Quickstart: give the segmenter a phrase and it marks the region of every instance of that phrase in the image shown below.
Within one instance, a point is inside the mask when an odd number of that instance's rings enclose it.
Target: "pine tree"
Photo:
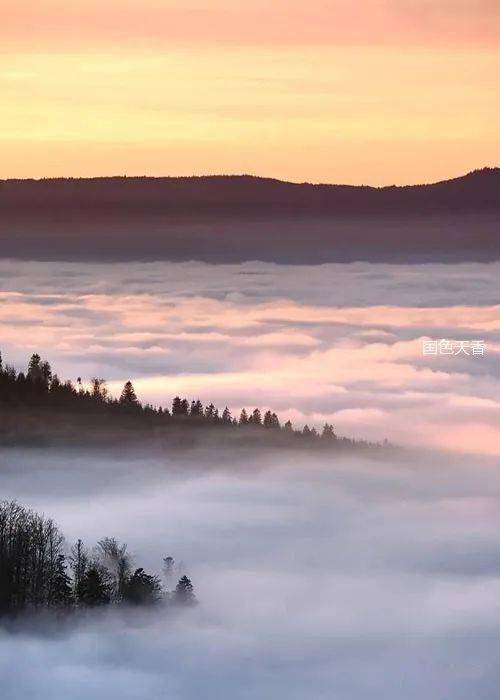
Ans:
[[[263,422],[264,427],[269,428],[273,427],[272,426],[272,414],[270,410],[266,410],[264,417]]]
[[[127,406],[138,405],[138,400],[132,383],[129,379],[125,384],[122,391],[120,398],[120,404],[127,405]]]
[[[184,605],[189,605],[195,603],[195,596],[193,586],[191,580],[185,575],[180,578],[175,590],[174,599],[177,603]]]
[[[109,591],[102,571],[93,563],[88,569],[82,579],[79,586],[78,595],[80,602],[86,606],[93,607],[108,604],[110,601]]]
[[[173,399],[172,404],[172,411],[171,411],[173,416],[181,415],[182,411],[181,405],[181,401],[180,397],[177,396]]]
[[[336,439],[336,435],[335,435],[333,427],[331,424],[325,423],[325,424],[322,431],[321,438],[326,441],[331,441]]]
[[[231,413],[227,406],[226,406],[223,412],[222,417],[222,422],[225,424],[232,424],[232,418]]]
[[[291,432],[293,431],[293,427],[291,421],[289,420],[288,419],[284,425],[284,428],[286,432]]]
[[[147,574],[143,568],[138,568],[125,584],[123,598],[127,602],[136,605],[150,605],[159,601],[161,594],[161,585],[159,579],[155,576]]]
[[[239,423],[240,425],[244,425],[248,424],[249,420],[247,412],[245,408],[243,408],[240,414]]]
[[[259,409],[255,408],[250,418],[249,417],[249,422],[256,425],[261,425],[262,423],[261,413]]]
[[[207,406],[206,406],[204,414],[206,419],[209,420],[213,420],[215,416],[215,407],[213,403],[211,403]]]
[[[195,401],[193,400],[191,404],[190,415],[194,417],[201,417],[203,414],[203,406],[200,400],[199,399]]]
[[[71,606],[74,600],[71,579],[67,572],[65,558],[63,554],[59,554],[56,561],[55,571],[50,593],[49,604],[59,607],[67,607]]]
[[[41,375],[40,368],[41,358],[38,353],[33,353],[29,361],[26,377],[31,381],[35,381],[40,379]]]
[[[40,377],[43,382],[47,385],[51,382],[52,378],[52,370],[49,361],[44,361],[40,363]]]

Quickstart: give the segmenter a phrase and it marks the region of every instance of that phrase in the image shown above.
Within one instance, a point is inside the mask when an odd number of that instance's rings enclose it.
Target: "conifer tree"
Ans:
[[[55,570],[50,593],[49,604],[59,607],[68,607],[72,605],[74,599],[73,594],[71,579],[67,572],[65,558],[63,554],[59,554],[56,561]]]
[[[102,571],[94,563],[88,568],[80,583],[79,592],[79,599],[85,606],[94,607],[110,603],[110,597],[108,588]]]
[[[138,400],[132,383],[129,379],[125,384],[121,393],[120,400],[120,404],[129,406],[133,406],[138,405]]]
[[[29,361],[28,366],[26,377],[31,381],[34,381],[39,379],[41,375],[40,370],[41,356],[37,353],[33,353]]]
[[[172,404],[172,415],[174,416],[181,415],[182,411],[181,404],[181,400],[179,396],[177,396],[173,399]]]
[[[179,580],[176,587],[174,595],[174,600],[178,603],[184,605],[189,605],[195,603],[195,596],[193,586],[191,580],[184,574]]]
[[[143,568],[137,568],[134,573],[127,581],[124,588],[123,597],[126,602],[137,605],[150,605],[159,601],[161,594],[161,585],[159,579],[155,576],[147,574]]]
[[[213,403],[210,403],[210,404],[206,406],[204,414],[206,419],[209,420],[213,420],[215,416],[215,407]]]
[[[331,424],[325,423],[325,424],[322,431],[321,438],[326,441],[331,441],[336,439],[336,435],[335,435],[333,427]]]
[[[249,418],[249,422],[256,425],[261,425],[262,423],[261,413],[259,409],[255,408],[252,413],[251,417]]]

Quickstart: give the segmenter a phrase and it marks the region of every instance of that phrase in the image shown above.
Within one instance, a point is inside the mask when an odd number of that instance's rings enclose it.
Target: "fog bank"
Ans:
[[[187,700],[203,698],[338,698],[353,700],[381,697],[387,699],[496,698],[499,676],[497,660],[500,649],[500,464],[489,457],[464,458],[436,453],[398,455],[397,459],[324,458],[290,454],[221,454],[200,451],[158,458],[139,453],[132,456],[29,450],[1,450],[1,493],[53,516],[71,541],[79,536],[90,543],[108,534],[126,541],[142,565],[159,572],[163,555],[173,555],[193,580],[200,605],[177,616],[164,611],[126,621],[117,613],[78,624],[73,630],[54,635],[46,629],[0,634],[0,688],[8,700],[104,697],[134,700],[155,696]]]

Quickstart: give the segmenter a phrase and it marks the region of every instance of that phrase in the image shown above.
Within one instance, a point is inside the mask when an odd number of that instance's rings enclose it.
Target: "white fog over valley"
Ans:
[[[68,548],[79,536],[89,545],[108,535],[126,542],[138,565],[160,574],[163,556],[171,555],[192,580],[199,605],[183,610],[163,608],[126,615],[119,609],[80,617],[74,626],[34,622],[0,628],[0,695],[3,700],[70,700],[106,699],[230,700],[497,700],[500,677],[500,399],[500,264],[420,265],[412,266],[358,263],[292,267],[257,262],[213,266],[199,263],[95,264],[0,261],[0,347],[4,360],[21,369],[35,350],[64,378],[106,377],[113,395],[131,378],[140,400],[167,405],[176,394],[229,407],[235,416],[243,406],[269,408],[299,426],[332,423],[338,434],[398,444],[397,450],[356,453],[206,447],[171,449],[138,444],[133,447],[0,447],[0,494],[53,517],[65,535]],[[423,356],[423,341],[442,338],[485,341],[485,356]]]

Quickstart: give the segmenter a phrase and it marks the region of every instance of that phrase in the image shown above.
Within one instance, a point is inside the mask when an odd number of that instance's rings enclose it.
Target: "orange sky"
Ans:
[[[500,89],[500,6],[497,0],[297,0],[41,0],[31,2],[0,0],[0,141],[0,177],[36,177],[57,175],[251,173],[296,180],[382,184],[428,181],[456,175],[476,167],[500,164]]]

